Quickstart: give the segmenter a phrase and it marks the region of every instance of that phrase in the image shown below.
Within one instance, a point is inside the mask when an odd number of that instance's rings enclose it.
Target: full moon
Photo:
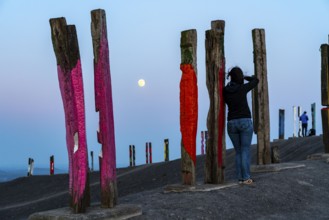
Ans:
[[[139,87],[144,87],[145,85],[145,80],[144,79],[140,79],[139,81],[138,79],[138,83]]]

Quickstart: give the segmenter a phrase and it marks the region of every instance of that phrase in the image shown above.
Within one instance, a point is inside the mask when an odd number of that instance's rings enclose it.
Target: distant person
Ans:
[[[307,136],[308,119],[307,113],[305,110],[304,112],[300,117],[299,119],[302,123],[302,135],[303,137]]]
[[[239,183],[248,184],[252,184],[253,180],[251,179],[250,170],[250,149],[252,138],[253,130],[253,126],[251,118],[251,113],[248,104],[247,97],[247,93],[257,86],[259,80],[254,76],[244,76],[242,70],[238,67],[234,67],[228,72],[228,77],[230,77],[230,81],[225,87],[223,92],[224,96],[224,100],[228,107],[227,130],[229,136],[233,144],[236,153],[235,160],[236,172]],[[249,81],[244,85],[244,80]]]

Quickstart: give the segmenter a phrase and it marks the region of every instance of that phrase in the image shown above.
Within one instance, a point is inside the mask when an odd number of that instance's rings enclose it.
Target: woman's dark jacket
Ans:
[[[230,82],[225,86],[223,96],[224,94],[224,100],[228,107],[228,116],[227,120],[229,121],[233,119],[246,118],[251,118],[251,113],[248,105],[247,98],[247,93],[251,90],[256,87],[259,81],[255,76],[251,77],[247,76],[243,78],[249,82],[245,84],[238,84],[234,82]]]

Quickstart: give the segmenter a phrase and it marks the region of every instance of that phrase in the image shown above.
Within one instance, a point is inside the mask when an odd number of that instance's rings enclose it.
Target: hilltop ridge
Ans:
[[[322,153],[324,149],[321,135],[302,138],[291,138],[287,140],[272,141],[271,146],[278,145],[282,163],[291,162],[305,165],[304,168],[268,173],[252,173],[256,182],[251,186],[240,186],[208,192],[170,193],[163,194],[163,190],[166,185],[181,184],[180,165],[180,160],[138,166],[131,168],[124,168],[118,169],[117,180],[120,204],[136,204],[141,205],[144,214],[133,219],[234,219],[238,218],[255,219],[276,219],[280,218],[297,219],[308,219],[312,214],[320,218],[329,217],[329,211],[325,205],[329,198],[327,187],[329,180],[329,165],[324,161],[316,161],[306,160],[308,155]],[[68,174],[60,174],[52,176],[41,176],[23,177],[4,183],[0,183],[0,213],[1,219],[26,219],[31,213],[68,206]],[[225,182],[236,182],[234,171],[234,149],[228,149],[226,155],[226,161]],[[99,179],[99,172],[93,172],[90,176],[91,200],[94,205],[100,204]],[[197,184],[203,184],[205,155],[197,155],[196,178]],[[256,145],[252,145],[252,164],[255,164]]]

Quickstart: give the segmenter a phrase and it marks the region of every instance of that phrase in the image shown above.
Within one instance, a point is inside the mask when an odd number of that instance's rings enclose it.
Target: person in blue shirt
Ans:
[[[307,113],[305,110],[304,112],[300,117],[299,119],[302,123],[302,135],[303,137],[307,136],[308,119]]]

